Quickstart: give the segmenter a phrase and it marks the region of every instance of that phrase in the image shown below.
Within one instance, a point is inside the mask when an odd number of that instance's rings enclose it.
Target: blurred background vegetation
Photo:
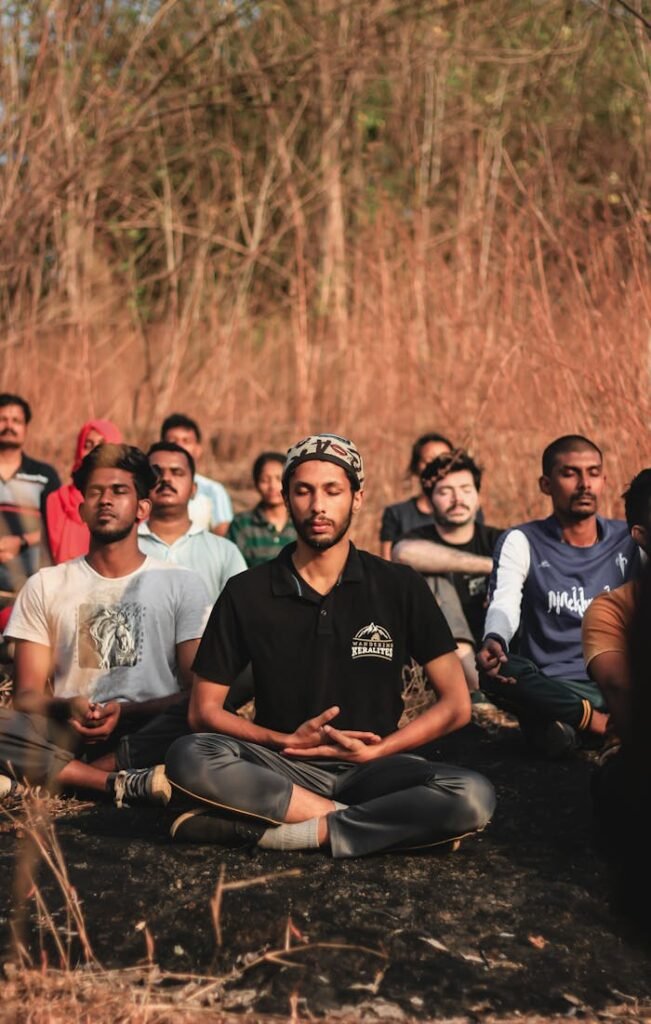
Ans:
[[[571,429],[593,434],[612,453],[616,489],[648,458],[650,325],[649,262],[650,8],[645,2],[546,0],[271,0],[261,3],[190,0],[27,0],[5,3],[0,21],[0,313],[3,387],[24,392],[36,405],[33,448],[66,466],[78,424],[90,414],[112,417],[143,444],[173,407],[199,417],[213,441],[213,471],[237,487],[258,449],[285,446],[307,429],[333,429],[354,436],[368,454],[371,514],[361,532],[371,541],[380,504],[403,497],[401,478],[411,440],[424,429],[438,429],[470,447],[489,469],[487,507],[501,523],[537,511],[535,457],[552,435]]]

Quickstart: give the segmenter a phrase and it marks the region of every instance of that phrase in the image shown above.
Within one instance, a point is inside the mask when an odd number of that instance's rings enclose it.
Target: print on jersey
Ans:
[[[107,670],[118,667],[134,667],[140,660],[143,642],[143,609],[141,605],[130,602],[116,605],[98,605],[84,604],[79,607],[78,654],[80,667]]]
[[[383,627],[372,623],[360,629],[354,636],[352,643],[352,659],[371,656],[388,660],[393,660],[393,641],[388,631]]]
[[[563,609],[578,614],[582,619],[593,598],[587,598],[583,586],[573,586],[570,591],[552,590],[548,591],[548,613],[555,612],[558,616]]]

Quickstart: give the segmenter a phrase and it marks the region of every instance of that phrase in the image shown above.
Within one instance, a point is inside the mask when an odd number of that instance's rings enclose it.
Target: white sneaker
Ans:
[[[4,774],[0,774],[0,801],[8,798],[20,796],[24,791],[24,786],[22,785],[14,779]]]

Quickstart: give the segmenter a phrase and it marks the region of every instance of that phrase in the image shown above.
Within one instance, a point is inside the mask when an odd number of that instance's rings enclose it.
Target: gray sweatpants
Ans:
[[[233,812],[277,825],[284,821],[294,784],[349,806],[330,815],[328,820],[332,855],[337,858],[357,856],[385,851],[432,846],[481,830],[490,820],[496,803],[492,784],[481,775],[466,769],[430,761],[413,754],[392,755],[360,766],[326,760],[310,761],[289,758],[275,751],[221,734],[202,733],[183,737],[170,746],[166,760],[166,772],[173,785],[200,804]]]

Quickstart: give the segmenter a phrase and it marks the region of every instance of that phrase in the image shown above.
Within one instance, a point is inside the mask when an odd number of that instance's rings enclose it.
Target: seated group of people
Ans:
[[[553,501],[550,517],[502,532],[477,521],[481,473],[469,455],[448,445],[421,465],[423,522],[407,522],[406,536],[390,536],[392,561],[355,549],[349,531],[365,500],[363,459],[352,441],[331,434],[311,435],[291,447],[285,457],[266,452],[253,467],[261,503],[230,526],[230,534],[247,554],[248,570],[238,548],[189,519],[200,435],[169,437],[171,429],[187,429],[187,417],[175,416],[163,425],[163,438],[146,454],[109,436],[99,420],[80,444],[69,491],[56,508],[73,508],[87,545],[75,558],[68,540],[65,559],[32,573],[17,594],[4,634],[14,645],[14,707],[0,711],[0,797],[19,793],[26,783],[96,791],[122,802],[172,803],[174,840],[281,849],[326,849],[336,858],[449,844],[486,827],[496,802],[491,781],[467,768],[442,763],[428,756],[428,744],[468,723],[478,693],[516,714],[532,747],[553,756],[614,731],[626,742],[627,682],[619,672],[603,621],[613,622],[612,608],[592,616],[616,588],[634,579],[646,537],[651,481],[641,473],[626,495],[629,526],[597,516],[597,504],[604,482],[601,452],[593,442],[577,435],[561,438],[545,449],[540,487]],[[17,396],[0,396],[0,476],[6,519],[24,523],[14,490],[41,482],[46,530],[55,481],[22,453],[28,415]],[[417,661],[437,699],[401,729],[403,666]],[[15,541],[0,550],[5,566],[37,546],[36,531],[22,528]],[[245,677],[255,696],[255,719],[239,715],[231,697]],[[581,623],[589,604],[594,627],[587,632],[589,679],[581,655]],[[230,509],[209,521],[222,533]],[[393,506],[383,523],[406,524]],[[50,538],[51,561],[59,550]]]

